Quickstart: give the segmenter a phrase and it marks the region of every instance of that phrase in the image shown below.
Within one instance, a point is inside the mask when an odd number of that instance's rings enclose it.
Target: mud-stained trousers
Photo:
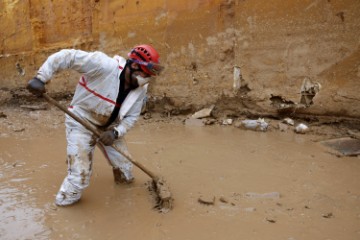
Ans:
[[[66,127],[67,149],[67,159],[68,173],[63,182],[58,193],[57,194],[55,203],[60,206],[70,205],[80,200],[83,190],[89,186],[93,163],[93,157],[95,145],[97,145],[113,168],[115,175],[115,170],[120,171],[126,182],[131,182],[133,178],[132,173],[132,163],[130,162],[118,152],[110,146],[105,146],[101,143],[93,139],[93,134],[80,124],[67,115],[65,122]],[[125,152],[127,151],[127,146],[124,139],[120,138],[114,142],[115,145]]]

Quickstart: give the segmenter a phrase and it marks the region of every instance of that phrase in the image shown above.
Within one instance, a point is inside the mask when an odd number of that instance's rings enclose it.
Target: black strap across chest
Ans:
[[[116,104],[111,115],[106,124],[102,126],[102,128],[106,128],[109,126],[114,122],[117,117],[119,113],[119,111],[123,102],[127,96],[131,89],[129,89],[125,90],[125,71],[122,71],[122,72],[119,79],[120,81],[118,95],[116,100]]]

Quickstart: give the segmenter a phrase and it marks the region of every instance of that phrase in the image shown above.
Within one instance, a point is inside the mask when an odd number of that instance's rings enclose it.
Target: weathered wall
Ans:
[[[360,97],[358,93],[360,86],[360,0],[294,0],[288,1],[276,0],[272,1],[262,0],[139,0],[135,1],[107,0],[58,1],[44,0],[14,1],[4,0],[0,2],[0,88],[14,88],[23,87],[50,53],[62,48],[79,48],[87,50],[102,50],[110,55],[117,54],[125,55],[132,46],[141,43],[151,43],[160,51],[162,60],[166,67],[163,75],[156,80],[150,89],[150,95],[155,99],[167,96],[176,107],[194,106],[198,108],[214,103],[220,108],[232,112],[241,112],[246,106],[261,112],[274,112],[280,107],[313,114],[338,115],[354,117],[360,117]],[[57,76],[49,87],[51,91],[73,90],[78,78],[67,72]],[[310,83],[318,83],[322,86],[313,99],[313,104],[304,109],[300,103],[302,96],[301,91],[305,78]],[[240,81],[234,81],[234,66],[239,67],[241,74]],[[306,94],[312,94],[311,88]],[[314,84],[316,90],[320,85]]]

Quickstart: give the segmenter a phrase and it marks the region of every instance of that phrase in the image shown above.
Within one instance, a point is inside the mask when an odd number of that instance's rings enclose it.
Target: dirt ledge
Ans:
[[[310,127],[310,131],[306,134],[312,134],[314,141],[323,139],[349,136],[354,137],[360,135],[360,120],[345,117],[333,116],[321,116],[295,112],[289,112],[287,113],[274,111],[270,112],[265,112],[258,108],[254,107],[257,104],[246,100],[243,102],[236,101],[236,103],[227,104],[228,98],[225,102],[220,100],[214,104],[215,106],[211,117],[204,119],[205,126],[210,125],[223,125],[224,120],[230,119],[234,122],[244,119],[253,119],[264,118],[269,123],[269,127],[268,131],[293,131],[294,126],[289,126],[286,130],[279,128],[280,124],[285,117],[290,117],[297,123],[303,123]],[[56,109],[56,108],[45,103],[43,99],[32,95],[25,89],[19,89],[15,90],[0,90],[0,121],[4,123],[1,128],[3,134],[18,134],[28,129],[36,127],[56,127],[63,122],[63,113]],[[156,100],[149,99],[143,110],[139,123],[141,124],[162,122],[178,124],[184,124],[186,119],[190,117],[195,111],[200,110],[190,106],[178,108],[173,105],[171,99],[164,97]],[[64,105],[68,105],[72,97],[72,93],[68,92],[50,93],[52,97]],[[226,127],[235,127],[233,124]]]

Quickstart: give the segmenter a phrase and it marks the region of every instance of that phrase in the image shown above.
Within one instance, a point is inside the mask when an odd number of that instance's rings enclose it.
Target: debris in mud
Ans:
[[[322,217],[325,218],[331,218],[335,216],[330,212],[329,213],[323,214]]]
[[[0,118],[7,118],[7,115],[2,112],[0,112]]]
[[[30,110],[46,110],[48,109],[48,105],[47,104],[43,104],[41,105],[20,105],[20,108],[22,108]]]
[[[272,219],[265,218],[267,219],[265,220],[271,223],[276,223],[276,220]]]
[[[202,122],[206,125],[212,125],[218,122],[217,121],[217,120],[212,118],[211,119],[207,119],[204,121]]]
[[[260,194],[260,193],[251,192],[247,192],[246,194],[245,192],[245,197],[253,199],[279,199],[280,197],[280,193],[278,192],[272,192]]]
[[[322,144],[335,150],[340,153],[344,156],[355,156],[360,155],[360,140],[349,137],[343,137],[345,138],[340,138],[322,141],[321,142]]]
[[[210,106],[209,108],[205,108],[199,111],[194,113],[191,117],[197,119],[205,118],[206,117],[210,117],[211,115],[212,110],[214,109],[214,105]]]
[[[143,115],[143,119],[146,120],[151,119],[152,118],[151,113],[147,112]]]
[[[19,129],[14,129],[14,132],[21,132],[25,131],[25,128],[17,128]]]
[[[25,165],[25,163],[23,162],[17,161],[12,164],[10,165],[15,168],[16,167],[21,167]]]
[[[222,195],[219,199],[220,202],[224,203],[228,203],[229,201],[224,197]]]
[[[304,134],[308,132],[309,131],[309,127],[306,125],[302,123],[301,123],[297,125],[294,130],[296,133]]]
[[[210,196],[209,198],[201,196],[201,197],[198,198],[198,202],[205,205],[214,205],[215,203],[215,198],[214,196],[211,200]]]
[[[235,125],[240,128],[252,130],[257,131],[261,131],[265,132],[268,128],[269,124],[262,118],[260,118],[256,120],[252,120],[246,119],[247,120],[242,120],[240,125]]]
[[[285,123],[289,125],[294,126],[294,120],[290,118],[285,118],[284,120],[283,118],[283,123]]]
[[[219,196],[219,201],[222,203],[227,204],[231,204],[229,205],[234,206],[237,205],[233,202],[229,202],[231,201],[223,196],[221,196],[220,198]]]
[[[222,121],[222,125],[232,125],[233,121],[233,119],[225,119]]]
[[[148,181],[146,185],[147,185],[148,189],[155,200],[155,204],[154,209],[156,209],[161,213],[166,213],[170,211],[173,207],[173,203],[174,199],[173,199],[165,181],[163,178],[160,178],[155,181],[155,180]]]

